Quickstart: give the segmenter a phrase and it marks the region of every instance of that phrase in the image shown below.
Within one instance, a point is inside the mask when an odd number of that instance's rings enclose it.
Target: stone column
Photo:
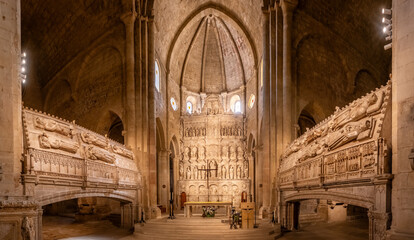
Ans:
[[[292,97],[292,58],[291,54],[292,44],[292,22],[293,12],[298,2],[297,0],[281,0],[281,5],[283,13],[283,140],[284,148],[291,143],[292,139],[293,126],[292,117],[293,110]]]
[[[21,35],[20,28],[21,24],[20,15],[20,0],[0,0],[1,9],[0,40],[0,196],[13,195],[18,195],[22,194],[22,189],[19,183],[21,170],[21,160],[23,151],[22,138],[23,134],[22,129],[22,117],[21,110],[22,106],[21,85],[22,80],[19,74],[21,71]]]
[[[159,204],[167,208],[168,208],[169,204],[169,188],[167,187],[169,184],[169,164],[168,153],[170,153],[166,150],[160,150],[158,153],[158,179],[157,183],[158,189],[158,204]]]
[[[125,54],[126,70],[125,68],[126,86],[125,90],[126,96],[125,106],[126,124],[126,145],[134,149],[136,148],[135,139],[136,138],[135,133],[135,95],[135,62],[134,39],[134,26],[135,20],[137,15],[135,11],[133,12],[128,12],[122,15],[121,18],[125,25],[125,34],[126,32],[125,41]]]
[[[394,176],[392,183],[392,225],[389,234],[389,239],[414,239],[414,228],[411,226],[414,221],[414,170],[410,165],[409,157],[411,149],[414,149],[414,123],[413,119],[414,109],[414,76],[413,72],[414,66],[414,5],[412,1],[400,0],[393,0],[392,3],[392,172]]]
[[[260,218],[266,217],[269,210],[270,202],[270,177],[270,132],[269,134],[270,126],[270,116],[271,112],[270,95],[271,91],[270,90],[271,85],[270,82],[270,15],[269,6],[265,6],[262,10],[263,10],[263,75],[263,87],[262,91],[263,97],[263,124],[260,130],[261,141],[263,148],[262,148],[260,161],[262,162],[261,175],[262,191],[262,205],[259,210]]]
[[[156,129],[155,106],[155,64],[154,34],[154,21],[153,17],[150,17],[147,23],[148,45],[148,81],[148,129],[149,133],[148,148],[149,157],[148,155],[149,165],[149,192],[151,211],[151,218],[156,218],[161,217],[161,212],[157,205],[157,174],[156,151]]]
[[[369,225],[369,240],[385,240],[386,238],[387,230],[387,226],[391,215],[388,213],[373,211],[368,211]]]
[[[43,239],[42,232],[42,222],[43,214],[43,210],[40,206],[38,210],[37,231],[37,238],[38,240],[42,240]]]

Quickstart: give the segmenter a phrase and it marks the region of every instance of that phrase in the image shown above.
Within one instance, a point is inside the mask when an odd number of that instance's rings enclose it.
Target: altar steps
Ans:
[[[165,217],[161,219],[149,220],[145,225],[137,224],[135,226],[135,231],[134,236],[136,239],[161,240],[173,239],[188,240],[192,239],[211,240],[226,239],[249,240],[255,239],[259,240],[274,239],[281,231],[267,221],[258,221],[259,228],[249,229],[230,229],[229,222],[221,222],[229,219],[224,216],[212,218],[204,218],[196,215],[191,218],[185,218],[182,216],[178,216],[175,220],[170,220]]]

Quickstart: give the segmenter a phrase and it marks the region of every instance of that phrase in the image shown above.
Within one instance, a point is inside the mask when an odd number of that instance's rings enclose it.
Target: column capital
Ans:
[[[121,20],[125,25],[134,23],[135,20],[137,16],[137,13],[134,11],[130,12],[127,12],[121,15],[120,18]]]
[[[286,14],[292,13],[298,4],[298,0],[280,0],[280,3],[283,13]]]

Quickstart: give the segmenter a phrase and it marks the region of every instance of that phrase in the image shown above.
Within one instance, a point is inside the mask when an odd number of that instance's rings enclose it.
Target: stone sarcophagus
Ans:
[[[391,108],[390,103],[391,95],[391,80],[385,85],[358,99],[341,109],[337,108],[333,114],[313,128],[308,130],[287,147],[280,159],[277,188],[280,200],[279,211],[279,221],[286,228],[293,229],[297,223],[294,217],[298,210],[297,205],[301,200],[316,199],[331,200],[367,208],[370,222],[370,239],[385,239],[390,219],[390,184],[392,177],[390,166],[389,146],[391,125]]]
[[[389,173],[390,167],[387,155],[387,145],[383,125],[390,99],[391,83],[388,84],[356,100],[342,109],[337,108],[335,113],[295,140],[284,152],[280,159],[279,176],[279,188],[295,188],[317,186],[321,186],[325,184],[343,183],[359,181],[369,181],[374,176]]]
[[[140,176],[135,162],[133,153],[123,145],[108,138],[70,122],[33,110],[26,109],[22,110],[23,118],[25,155],[24,162],[23,178],[25,183],[31,183],[49,185],[59,185],[75,187],[91,188],[135,189],[139,186]]]

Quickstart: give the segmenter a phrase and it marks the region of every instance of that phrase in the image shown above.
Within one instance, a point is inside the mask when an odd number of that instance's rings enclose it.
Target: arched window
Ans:
[[[230,99],[230,108],[233,113],[240,113],[242,112],[241,105],[241,100],[239,95],[233,95]]]
[[[170,100],[171,105],[174,111],[176,111],[178,107],[176,102],[174,98],[172,97]]]
[[[156,59],[155,64],[155,87],[158,92],[160,91],[160,74],[158,61]]]
[[[249,103],[248,104],[249,108],[253,108],[255,101],[255,95],[253,94],[251,94],[249,99]]]
[[[186,109],[187,113],[192,114],[193,112],[193,104],[189,101],[187,101],[186,105]]]
[[[239,100],[235,102],[234,107],[234,113],[241,113],[241,101]]]

